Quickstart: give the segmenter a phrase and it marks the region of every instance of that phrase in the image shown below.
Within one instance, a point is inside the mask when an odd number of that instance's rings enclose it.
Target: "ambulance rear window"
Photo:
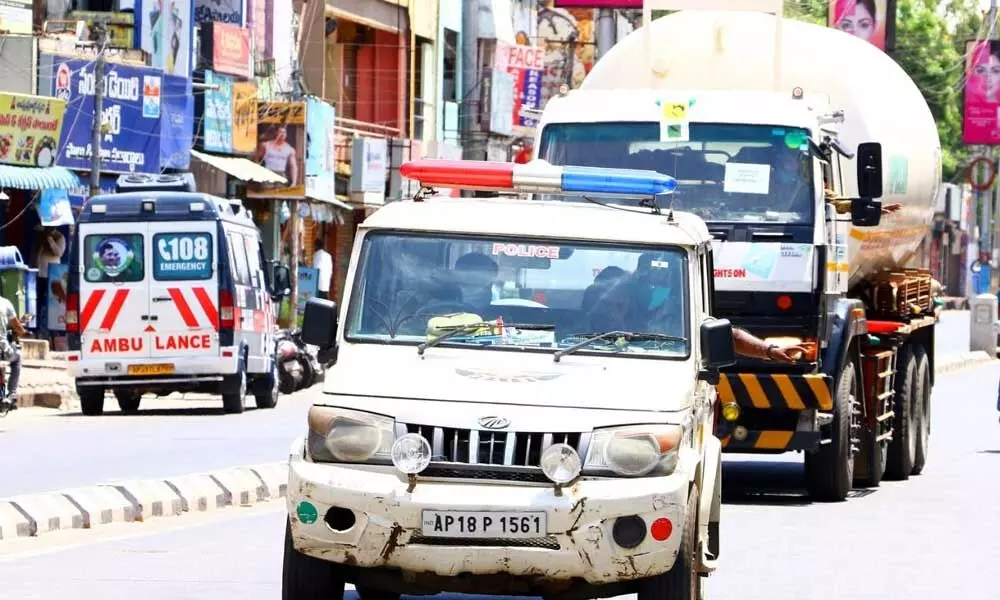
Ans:
[[[142,234],[95,234],[84,237],[84,276],[86,281],[93,283],[136,282],[144,280],[144,240]]]
[[[153,264],[154,278],[159,281],[192,280],[206,280],[212,277],[214,269],[212,234],[205,232],[179,232],[175,233],[159,233],[153,236]]]

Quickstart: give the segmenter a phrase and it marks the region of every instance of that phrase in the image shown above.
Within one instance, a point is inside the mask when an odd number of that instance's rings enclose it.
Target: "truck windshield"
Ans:
[[[574,354],[601,353],[681,359],[689,355],[689,340],[687,250],[675,247],[640,247],[538,239],[432,235],[375,232],[365,237],[352,295],[346,338],[356,342],[420,344],[459,327],[480,322],[519,324],[525,327],[485,327],[450,337],[439,345],[552,352],[578,343],[596,333],[619,331],[660,335],[626,337],[612,336],[588,344]]]
[[[708,222],[754,222],[807,223],[812,221],[814,209],[812,166],[808,142],[808,131],[804,129],[755,125],[691,123],[686,141],[662,141],[659,123],[625,122],[603,122],[599,123],[555,123],[544,126],[538,155],[552,164],[653,170],[677,178],[678,186],[672,207],[695,213]]]

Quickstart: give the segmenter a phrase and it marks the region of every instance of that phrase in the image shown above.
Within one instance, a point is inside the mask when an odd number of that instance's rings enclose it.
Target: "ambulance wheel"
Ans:
[[[141,401],[141,395],[131,390],[115,390],[114,394],[120,409],[124,413],[135,413],[139,408]]]
[[[247,379],[246,375],[245,362],[241,360],[236,374],[225,378],[224,384],[226,390],[234,390],[236,391],[223,393],[222,396],[224,412],[227,414],[238,414],[244,412],[244,403],[247,392]]]
[[[86,416],[102,416],[104,410],[105,392],[103,388],[88,387],[84,388],[77,388],[77,392],[80,402],[82,414]]]
[[[277,369],[276,362],[272,361],[272,365],[269,373],[265,375],[256,377],[252,384],[252,392],[254,396],[256,405],[258,409],[270,409],[274,408],[278,402],[279,396]]]
[[[702,578],[698,571],[698,545],[697,541],[698,531],[697,515],[699,502],[699,488],[693,484],[689,493],[683,530],[676,533],[682,536],[675,561],[669,572],[641,581],[637,591],[637,600],[699,600],[703,597]]]

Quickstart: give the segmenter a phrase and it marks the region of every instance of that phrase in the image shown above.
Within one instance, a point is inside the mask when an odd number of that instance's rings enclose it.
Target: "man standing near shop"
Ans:
[[[57,228],[47,227],[42,229],[36,252],[36,266],[38,270],[36,291],[37,313],[36,321],[39,332],[43,334],[47,333],[48,270],[51,264],[60,264],[62,257],[66,250],[66,239]]]
[[[313,266],[317,271],[317,297],[324,299],[329,299],[330,290],[333,271],[333,262],[332,257],[325,249],[325,242],[324,237],[321,232],[316,238],[315,247],[313,255]]]

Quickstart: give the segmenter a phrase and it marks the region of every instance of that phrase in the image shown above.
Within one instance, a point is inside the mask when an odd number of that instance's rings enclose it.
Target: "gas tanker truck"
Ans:
[[[804,452],[809,495],[817,499],[843,501],[854,485],[877,486],[883,477],[902,480],[921,472],[927,459],[936,318],[929,271],[913,268],[917,249],[928,230],[941,177],[940,143],[932,114],[916,85],[896,63],[874,45],[837,30],[782,18],[782,0],[659,0],[644,3],[644,25],[603,55],[578,90],[559,94],[546,104],[539,123],[534,156],[554,164],[656,170],[679,180],[670,207],[696,213],[706,222],[714,240],[714,313],[781,347],[794,342],[803,349],[795,365],[746,358],[724,371],[716,387],[716,431],[726,452],[760,453]],[[652,8],[680,11],[651,21]]]

